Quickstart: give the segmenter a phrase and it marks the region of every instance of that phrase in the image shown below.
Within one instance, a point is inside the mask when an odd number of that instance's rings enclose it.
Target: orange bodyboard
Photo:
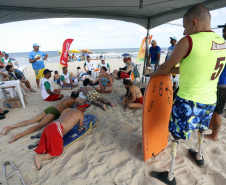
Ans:
[[[172,108],[173,100],[173,92],[171,79],[168,75],[166,76],[161,76],[153,78],[150,80],[146,89],[144,98],[143,111],[142,121],[143,123],[142,127],[143,147],[143,157],[144,161],[145,161],[155,156],[167,147],[168,140],[169,134],[168,127]]]

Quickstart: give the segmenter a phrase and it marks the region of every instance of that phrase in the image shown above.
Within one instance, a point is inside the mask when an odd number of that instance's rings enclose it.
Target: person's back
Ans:
[[[199,33],[188,36],[187,37],[190,42],[192,42],[190,54],[180,62],[180,72],[179,87],[178,96],[182,98],[205,104],[212,104],[216,102],[216,89],[219,75],[223,68],[224,67],[225,59],[223,52],[224,50],[226,53],[226,43],[222,37],[213,32],[199,32]]]
[[[63,128],[63,135],[67,134],[78,122],[80,122],[81,119],[84,119],[84,113],[79,110],[75,109],[72,109],[71,111],[58,119],[58,121],[62,124]]]
[[[133,84],[134,85],[130,86],[129,90],[130,88],[130,93],[133,92],[135,92],[136,96],[137,99],[142,97],[143,96],[141,92],[140,88]]]
[[[65,97],[58,102],[54,107],[58,109],[60,113],[64,110],[66,109],[64,108],[71,108],[73,104],[74,104],[76,99],[72,98],[68,96]]]

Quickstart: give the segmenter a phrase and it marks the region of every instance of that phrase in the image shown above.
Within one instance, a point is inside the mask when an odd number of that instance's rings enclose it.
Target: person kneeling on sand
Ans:
[[[110,75],[109,73],[108,75],[107,71],[106,73],[107,69],[105,66],[102,66],[101,69],[100,73],[101,71],[101,73],[99,77],[99,85],[95,87],[95,90],[102,93],[109,93],[113,90],[112,83],[112,79]]]
[[[106,105],[106,104],[111,106],[114,107],[117,105],[112,102],[111,102],[105,98],[104,98],[96,91],[95,91],[93,87],[87,86],[90,84],[90,80],[89,79],[85,79],[83,82],[83,85],[86,87],[81,87],[78,91],[78,92],[82,92],[86,97],[87,101],[88,101],[97,106],[103,109],[103,110],[107,110]]]
[[[124,98],[123,99],[122,104],[125,106],[124,111],[128,106],[128,108],[135,109],[141,109],[143,106],[143,96],[140,89],[135,85],[130,81],[132,80],[125,79],[124,78],[123,83],[127,91],[126,95],[122,97]]]
[[[11,143],[27,135],[39,130],[47,125],[52,121],[55,119],[57,119],[63,111],[67,108],[71,108],[74,103],[81,101],[82,100],[76,100],[79,95],[79,93],[75,91],[74,90],[71,94],[71,97],[66,96],[59,102],[55,106],[51,106],[44,110],[44,112],[33,118],[32,119],[23,121],[12,126],[8,126],[4,127],[1,133],[3,135],[4,135],[11,130],[25,125],[29,125],[34,123],[39,122],[38,124],[21,133],[14,135],[11,141]]]
[[[84,129],[83,126],[84,115],[85,109],[90,105],[83,103],[79,103],[76,109],[69,108],[63,111],[59,119],[53,122],[46,126],[42,133],[38,147],[34,150],[37,154],[35,157],[35,164],[38,171],[40,169],[42,165],[42,161],[51,159],[52,158],[61,155],[63,151],[63,136],[67,134],[76,124],[79,124],[79,131],[81,131]]]
[[[50,76],[51,78],[51,73],[52,71],[48,69],[45,69],[43,73],[44,73],[44,78],[42,79],[41,86],[41,91],[42,99],[46,101],[54,101],[62,99],[65,96],[62,94],[60,94],[60,89],[57,89],[53,90],[51,83],[49,80]]]

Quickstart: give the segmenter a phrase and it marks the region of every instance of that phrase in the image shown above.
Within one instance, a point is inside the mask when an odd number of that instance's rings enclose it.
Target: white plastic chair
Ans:
[[[171,78],[172,83],[176,82],[174,83],[176,83],[176,88],[180,87],[179,86],[179,76],[181,75],[177,74],[176,74],[175,78]]]

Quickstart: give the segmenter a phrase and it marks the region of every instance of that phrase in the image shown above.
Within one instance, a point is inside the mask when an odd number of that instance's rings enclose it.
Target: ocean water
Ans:
[[[138,54],[139,50],[139,48],[120,48],[116,49],[89,49],[94,53],[89,55],[91,56],[89,57],[94,58],[98,57],[101,55],[105,57],[107,58],[105,59],[112,58],[117,58],[121,57],[123,53],[128,53],[133,56],[132,57],[136,58]],[[16,60],[19,64],[19,66],[24,66],[29,65],[29,60],[28,58],[29,52],[20,52],[16,53],[8,53],[10,58],[12,58]],[[59,62],[60,60],[60,54],[58,54],[58,51],[44,51],[42,52],[46,52],[48,55],[47,61],[44,62],[52,63]],[[163,55],[167,52],[167,48],[162,48],[162,51],[166,52],[161,54],[163,54]],[[75,53],[76,57],[78,57],[82,55],[81,53]]]

